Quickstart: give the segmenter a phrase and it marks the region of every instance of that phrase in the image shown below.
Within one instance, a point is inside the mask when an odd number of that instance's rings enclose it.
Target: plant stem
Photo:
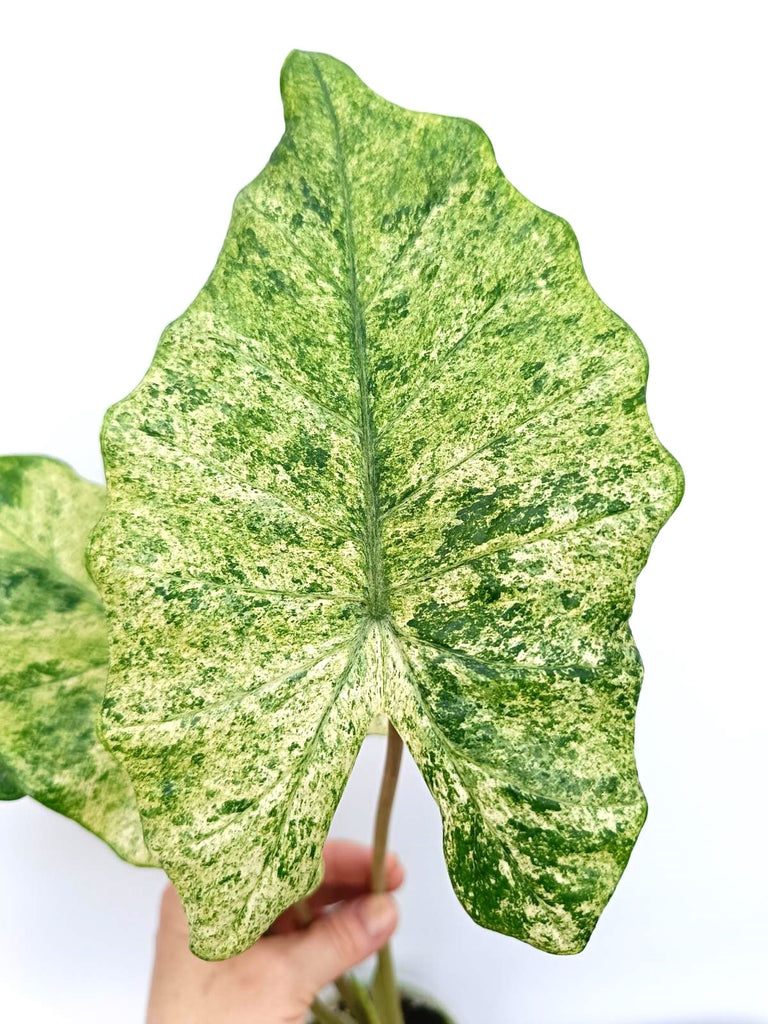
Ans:
[[[329,1007],[318,998],[311,1003],[311,1011],[319,1024],[354,1024],[354,1019],[342,1011],[332,1012]]]
[[[354,974],[340,976],[334,983],[344,1005],[358,1024],[381,1024],[379,1015],[368,991],[365,987],[354,975]]]
[[[402,740],[390,721],[388,728],[387,750],[375,821],[371,884],[373,893],[386,892],[386,870],[385,863],[389,825],[403,749]],[[379,951],[376,984],[376,993],[380,1003],[378,1007],[383,1019],[383,1024],[404,1024],[398,987],[396,981],[391,950],[388,943]]]

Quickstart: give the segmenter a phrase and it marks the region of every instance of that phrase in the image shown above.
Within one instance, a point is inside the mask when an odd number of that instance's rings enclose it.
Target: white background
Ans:
[[[161,329],[188,304],[213,267],[236,191],[261,169],[283,130],[277,80],[282,60],[293,46],[328,51],[349,62],[377,92],[408,107],[469,116],[488,130],[504,172],[530,199],[569,218],[580,240],[587,272],[602,297],[637,329],[650,353],[649,409],[659,434],[687,471],[685,502],[662,533],[639,584],[633,627],[647,667],[636,732],[640,773],[652,810],[628,869],[585,954],[558,959],[474,926],[453,897],[442,860],[438,814],[411,763],[406,766],[395,814],[394,841],[408,868],[396,954],[404,976],[441,996],[461,1024],[753,1024],[768,1021],[766,843],[765,503],[765,202],[763,46],[758,3],[467,3],[233,3],[87,2],[9,4],[0,33],[2,264],[0,452],[47,452],[102,480],[97,434],[104,408],[132,388],[148,365]],[[77,826],[25,800],[0,809],[0,1016],[15,1024],[134,1024],[143,1012],[161,873],[130,868]],[[367,837],[382,744],[368,740],[333,827],[340,834]]]

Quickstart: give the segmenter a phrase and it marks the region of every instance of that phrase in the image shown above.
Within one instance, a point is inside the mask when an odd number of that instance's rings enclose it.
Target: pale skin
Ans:
[[[326,985],[380,949],[392,935],[397,923],[397,909],[390,894],[370,895],[372,853],[370,848],[346,841],[330,841],[324,849],[325,874],[321,886],[307,901],[314,920],[305,926],[306,911],[292,907],[277,919],[267,933],[246,951],[225,961],[204,962],[189,952],[187,922],[178,896],[172,885],[167,887],[162,898],[146,1024],[303,1024],[312,1001]],[[403,884],[403,868],[392,853],[386,859],[386,887],[390,892]]]

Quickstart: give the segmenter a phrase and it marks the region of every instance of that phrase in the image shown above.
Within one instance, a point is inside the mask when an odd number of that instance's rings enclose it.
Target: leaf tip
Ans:
[[[312,97],[333,92],[335,87],[349,85],[369,91],[349,65],[326,53],[294,49],[287,56],[282,67],[280,77],[280,88],[283,102],[286,124],[298,117],[312,102]]]

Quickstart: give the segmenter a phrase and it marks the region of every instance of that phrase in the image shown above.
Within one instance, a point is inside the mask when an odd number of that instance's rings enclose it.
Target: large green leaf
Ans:
[[[296,52],[282,71],[287,130],[262,174],[238,195],[227,239],[212,276],[185,314],[166,329],[149,372],[138,388],[107,414],[102,438],[110,491],[107,512],[93,540],[92,563],[111,620],[112,664],[103,724],[134,782],[149,841],[182,894],[197,955],[217,959],[246,947],[280,911],[318,882],[323,840],[371,716],[384,710],[406,741],[443,813],[446,860],[458,897],[477,922],[557,953],[580,950],[621,874],[646,812],[633,758],[633,721],[642,667],[627,624],[637,576],[653,538],[681,497],[682,474],[653,434],[645,408],[646,356],[633,332],[599,300],[585,278],[574,235],[565,222],[528,202],[503,178],[483,131],[468,121],[406,111],[376,96],[344,65],[326,56]]]
[[[118,762],[105,749],[96,731],[107,674],[107,637],[103,610],[96,590],[86,573],[84,561],[85,542],[104,505],[104,488],[85,481],[60,462],[41,456],[0,457],[0,799],[14,799],[27,794],[85,826],[103,839],[125,859],[138,864],[154,863],[146,847],[130,781]]]

